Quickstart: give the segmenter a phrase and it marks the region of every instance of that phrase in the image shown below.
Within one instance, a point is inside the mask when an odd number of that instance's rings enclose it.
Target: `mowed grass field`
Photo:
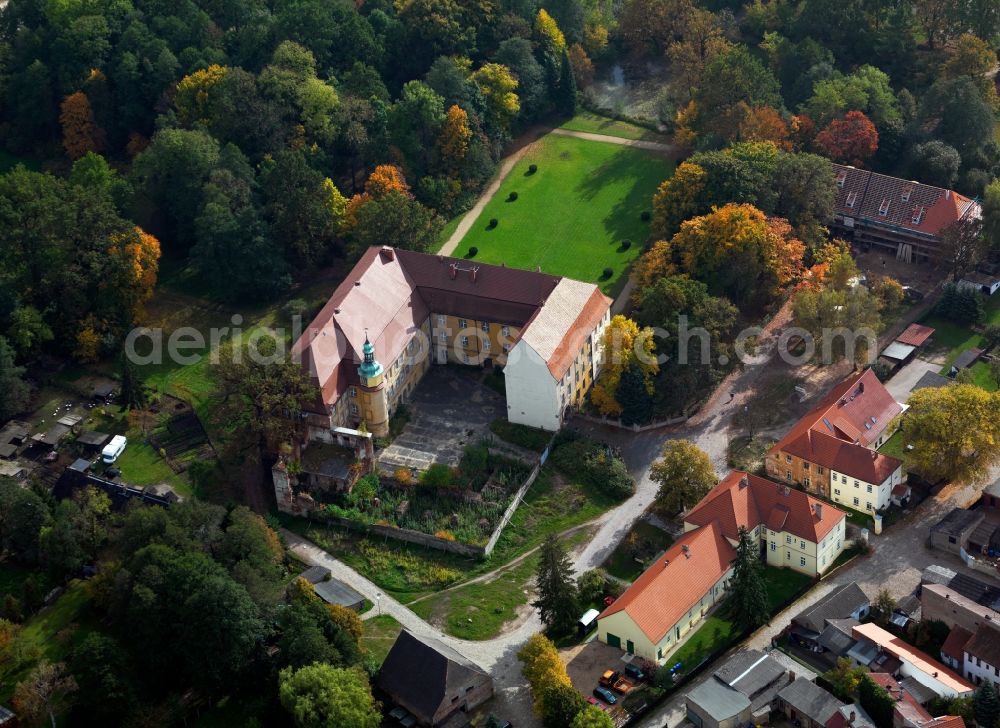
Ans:
[[[526,269],[540,267],[544,272],[596,283],[608,294],[618,293],[632,261],[641,254],[650,226],[641,220],[641,213],[651,209],[651,198],[658,185],[672,174],[674,163],[660,155],[624,146],[551,135],[540,139],[514,167],[453,254],[457,257],[468,256],[471,246],[479,249],[472,260]],[[527,174],[530,164],[537,164],[537,173]],[[497,227],[489,229],[490,218],[498,219]],[[605,268],[613,270],[609,279],[602,276]],[[508,201],[511,191],[518,194],[516,201]],[[631,240],[629,249],[623,249],[622,240]]]

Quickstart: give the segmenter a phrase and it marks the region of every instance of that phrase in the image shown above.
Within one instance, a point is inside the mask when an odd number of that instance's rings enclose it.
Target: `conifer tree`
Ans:
[[[532,604],[539,610],[542,621],[558,633],[569,632],[579,615],[578,596],[572,565],[564,548],[555,535],[550,535],[543,543],[540,550],[541,555],[536,580],[538,597]]]
[[[737,546],[737,554],[733,564],[733,574],[730,585],[733,615],[738,627],[747,630],[758,628],[768,620],[768,602],[767,591],[763,576],[763,568],[760,558],[760,548],[745,527],[741,526],[739,532],[739,542]]]

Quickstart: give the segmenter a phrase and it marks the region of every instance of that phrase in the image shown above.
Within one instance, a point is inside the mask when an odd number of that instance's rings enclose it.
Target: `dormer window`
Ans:
[[[904,202],[908,202],[914,188],[914,184],[908,184],[902,189],[901,196],[901,200]]]
[[[848,193],[846,200],[846,206],[850,208],[854,207],[857,197],[857,191],[852,191]]]
[[[841,170],[837,172],[836,181],[838,188],[843,188],[846,181],[847,175],[846,170]]]
[[[920,225],[925,217],[926,208],[922,206],[915,206],[913,210],[911,221],[913,225]]]
[[[878,212],[879,215],[885,217],[889,211],[890,203],[889,198],[884,198],[880,205]]]

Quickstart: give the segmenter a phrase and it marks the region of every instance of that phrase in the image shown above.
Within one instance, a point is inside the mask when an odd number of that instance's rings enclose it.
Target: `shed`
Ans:
[[[70,426],[62,424],[56,424],[44,433],[37,433],[32,436],[32,441],[53,447],[57,446],[70,431]]]
[[[984,353],[984,350],[973,347],[965,350],[954,360],[951,367],[950,374],[953,376],[962,370],[970,367],[976,363]]]
[[[580,634],[583,635],[587,633],[596,626],[597,617],[599,616],[600,612],[595,609],[588,609],[577,622],[577,627]]]
[[[930,536],[931,546],[956,554],[965,549],[972,534],[985,518],[983,512],[954,508],[930,529]]]
[[[328,604],[336,604],[360,612],[364,604],[364,597],[345,583],[335,579],[329,579],[315,584],[314,588],[317,595]]]
[[[697,728],[735,728],[751,721],[751,702],[746,695],[713,677],[706,680],[691,690],[686,697],[687,717]]]
[[[9,459],[15,456],[17,452],[17,446],[12,443],[8,443],[4,444],[0,444],[0,458]]]
[[[105,445],[110,437],[110,435],[105,433],[94,431],[83,431],[77,438],[78,443],[90,448],[99,449]]]
[[[941,388],[951,383],[950,379],[935,372],[927,371],[921,376],[909,391],[914,392],[924,388]]]
[[[977,271],[966,273],[958,282],[958,286],[964,288],[969,288],[980,292],[987,296],[992,295],[1000,288],[1000,276],[988,274]]]
[[[900,362],[905,361],[915,352],[917,347],[912,345],[900,343],[899,341],[894,341],[882,351],[881,356]]]
[[[913,322],[900,335],[896,337],[895,341],[900,343],[917,347],[922,346],[934,333],[936,329]]]
[[[9,477],[20,479],[26,476],[26,469],[18,463],[6,461],[4,462],[0,462],[0,476]]]

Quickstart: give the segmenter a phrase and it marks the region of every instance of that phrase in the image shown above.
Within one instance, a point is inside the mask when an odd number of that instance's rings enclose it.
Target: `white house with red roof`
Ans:
[[[845,546],[846,513],[805,493],[741,471],[733,471],[685,516],[685,533],[598,617],[598,638],[605,643],[662,664],[683,639],[726,594],[741,526],[762,543],[761,553],[768,564],[817,576],[830,567]]]
[[[801,485],[807,490],[854,509],[869,513],[884,510],[891,503],[894,489],[903,482],[902,461],[876,451],[893,433],[896,419],[903,410],[870,368],[839,383],[769,451],[765,462],[768,475],[776,479]]]

